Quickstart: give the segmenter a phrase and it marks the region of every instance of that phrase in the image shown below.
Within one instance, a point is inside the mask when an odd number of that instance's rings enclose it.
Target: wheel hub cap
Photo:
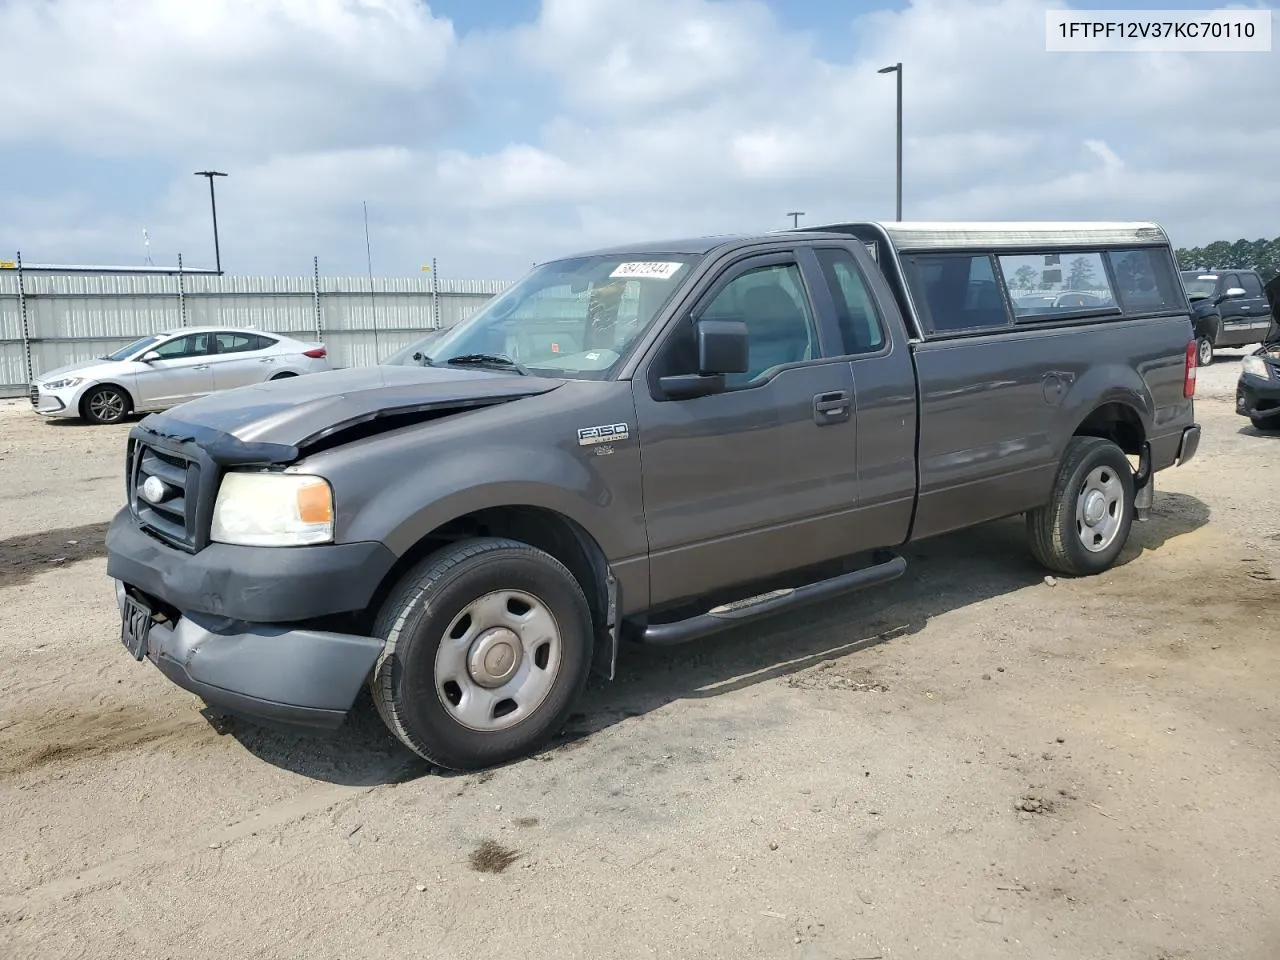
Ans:
[[[1106,498],[1101,491],[1090,491],[1087,496],[1085,508],[1085,521],[1090,526],[1096,526],[1106,514],[1107,510]]]
[[[520,639],[514,631],[506,627],[496,627],[485,631],[474,641],[469,652],[467,664],[470,677],[480,686],[491,689],[502,685],[512,678],[520,666],[523,648]]]

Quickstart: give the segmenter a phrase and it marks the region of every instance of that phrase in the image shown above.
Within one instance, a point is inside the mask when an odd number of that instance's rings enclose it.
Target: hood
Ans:
[[[133,365],[128,362],[112,361],[99,358],[93,358],[42,372],[34,378],[34,382],[48,382],[72,376],[79,376],[89,379],[100,379],[134,372]]]
[[[395,366],[380,365],[319,372],[215,393],[146,417],[134,430],[143,435],[150,433],[181,440],[193,440],[217,448],[210,453],[227,462],[286,462],[297,457],[302,450],[347,430],[378,421],[388,421],[387,428],[551,391],[565,383],[561,380],[470,368]]]

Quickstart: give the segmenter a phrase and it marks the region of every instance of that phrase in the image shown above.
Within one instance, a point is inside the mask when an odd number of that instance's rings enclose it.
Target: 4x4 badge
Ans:
[[[625,423],[617,423],[580,428],[577,433],[579,445],[584,446],[629,439],[629,425]]]

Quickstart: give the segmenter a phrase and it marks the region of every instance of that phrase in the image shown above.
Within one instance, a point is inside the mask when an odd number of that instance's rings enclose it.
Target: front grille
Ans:
[[[131,440],[129,454],[129,503],[133,514],[143,530],[174,546],[194,552],[197,544],[197,528],[201,469],[198,462],[175,452],[162,450],[138,440]],[[144,493],[148,480],[153,478],[161,484],[162,496],[157,500],[151,500]]]
[[[39,386],[32,384],[29,389],[29,396],[32,406],[38,408],[39,404]]]

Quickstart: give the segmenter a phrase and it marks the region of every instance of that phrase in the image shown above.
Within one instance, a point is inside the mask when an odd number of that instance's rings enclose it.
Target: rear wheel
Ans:
[[[1250,417],[1250,421],[1254,428],[1260,431],[1268,432],[1280,430],[1280,417],[1269,418]]]
[[[1086,575],[1098,573],[1112,566],[1128,539],[1134,515],[1134,487],[1132,469],[1123,451],[1111,441],[1094,437],[1072,437],[1060,465],[1049,504],[1028,513],[1026,523],[1031,552],[1041,564],[1054,571],[1070,575]]]
[[[130,410],[130,399],[121,388],[110,385],[105,385],[91,389],[82,400],[81,409],[85,419],[96,424],[111,424],[120,422]]]
[[[460,770],[481,768],[525,756],[549,740],[563,724],[589,673],[593,625],[583,590],[567,569],[547,553],[509,539],[484,538],[463,541],[435,553],[405,575],[380,609],[374,633],[387,641],[370,680],[374,703],[387,726],[411,750],[437,766]]]

